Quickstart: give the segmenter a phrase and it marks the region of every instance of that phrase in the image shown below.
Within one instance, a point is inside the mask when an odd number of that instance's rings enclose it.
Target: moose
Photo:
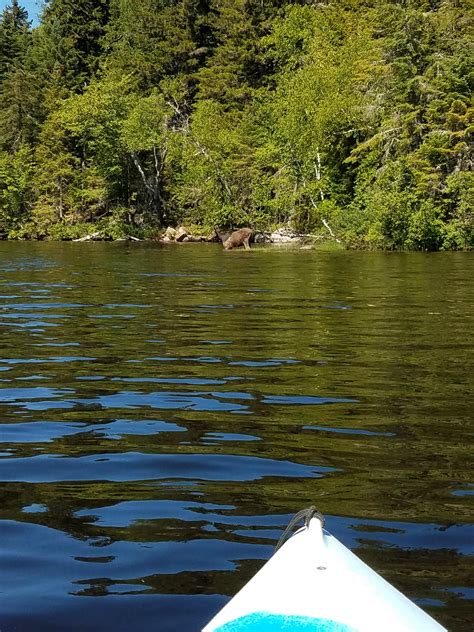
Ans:
[[[242,228],[232,232],[230,235],[225,238],[221,238],[223,243],[224,249],[228,250],[242,246],[246,249],[250,249],[250,240],[253,235],[252,229],[248,228]]]

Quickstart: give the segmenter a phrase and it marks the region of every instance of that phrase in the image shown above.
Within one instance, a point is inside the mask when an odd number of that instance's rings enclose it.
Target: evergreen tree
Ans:
[[[98,69],[102,53],[103,38],[109,15],[109,0],[49,0],[45,7],[40,28],[40,36],[37,41],[38,72],[42,72],[47,82],[51,75],[65,87],[74,91],[82,91]]]
[[[33,172],[33,153],[30,146],[34,127],[34,119],[32,115],[34,98],[31,79],[25,67],[25,62],[31,43],[31,34],[27,11],[20,6],[16,0],[12,0],[11,4],[5,8],[0,19],[0,230],[6,234],[28,218],[29,204],[34,196],[31,184]]]
[[[29,30],[30,25],[27,11],[19,5],[18,0],[12,0],[10,5],[7,5],[2,14],[0,20],[0,85],[2,84],[6,76],[19,57],[22,58],[25,53],[28,40]]]
[[[31,37],[27,12],[18,4],[17,0],[13,0],[11,4],[4,9],[0,24],[0,147],[13,151],[23,143],[31,140],[31,135],[33,126],[31,113],[33,96],[31,79],[25,65],[25,61],[31,44]]]
[[[266,66],[263,62],[261,39],[269,27],[271,17],[276,15],[281,2],[271,1],[264,3],[253,0],[211,0],[207,22],[214,41],[214,48],[205,65],[197,72],[198,86],[198,96],[200,100],[211,99],[218,101],[227,107],[240,106],[250,102],[254,90],[263,84]]]
[[[197,19],[196,13],[191,12],[190,3],[182,0],[143,0],[137,3],[130,0],[112,0],[111,11],[111,19],[107,32],[107,44],[109,51],[107,66],[108,73],[121,78],[125,74],[133,77],[139,90],[145,93],[153,88],[158,87],[161,81],[187,74],[196,63],[196,57],[192,55],[197,45],[193,42],[189,18]]]

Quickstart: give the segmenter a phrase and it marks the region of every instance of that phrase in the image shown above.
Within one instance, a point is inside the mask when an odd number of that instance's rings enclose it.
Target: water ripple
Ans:
[[[91,481],[95,480],[118,481],[172,479],[184,479],[210,481],[254,481],[267,477],[308,478],[317,478],[335,470],[330,467],[316,467],[299,464],[288,461],[280,461],[255,457],[228,455],[196,454],[166,454],[158,455],[130,452],[126,453],[103,454],[73,458],[50,454],[34,456],[29,458],[15,457],[0,459],[0,476],[2,481],[12,481],[38,483],[65,481]]]
[[[0,327],[2,338],[0,365],[1,628],[56,632],[133,631],[159,626],[161,630],[196,630],[259,569],[294,512],[313,503],[326,514],[328,529],[410,597],[431,611],[449,630],[471,632],[472,516],[472,399],[473,349],[474,259],[467,253],[428,254],[277,251],[255,247],[251,256],[227,257],[218,244],[171,248],[153,244],[88,244],[0,242]]]

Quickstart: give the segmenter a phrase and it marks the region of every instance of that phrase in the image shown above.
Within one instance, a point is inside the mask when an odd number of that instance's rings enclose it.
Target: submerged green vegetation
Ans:
[[[186,223],[204,227],[249,225],[259,230],[289,223],[298,230],[337,238],[350,247],[435,250],[474,247],[474,198],[472,136],[472,6],[470,0],[328,0],[319,2],[271,0],[48,0],[38,25],[32,27],[25,10],[13,0],[0,18],[0,234],[7,238],[72,239],[97,230],[111,239],[126,235],[153,236],[164,226]]]

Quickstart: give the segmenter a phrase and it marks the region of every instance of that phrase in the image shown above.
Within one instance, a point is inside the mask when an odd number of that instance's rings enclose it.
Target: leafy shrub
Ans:
[[[71,224],[64,222],[59,222],[52,225],[48,228],[48,239],[55,241],[69,241],[81,238],[89,234],[97,231],[97,227],[91,223],[83,223]]]
[[[422,204],[420,209],[411,214],[409,218],[406,245],[409,249],[430,251],[437,250],[442,246],[445,233],[445,225],[440,218],[441,214],[441,210],[430,201],[427,201]]]

